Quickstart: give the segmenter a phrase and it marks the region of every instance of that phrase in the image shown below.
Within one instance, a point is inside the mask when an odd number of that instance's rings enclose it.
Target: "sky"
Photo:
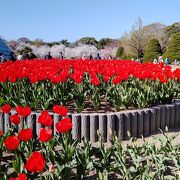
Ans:
[[[143,20],[143,25],[147,25],[154,22],[159,22],[168,25],[180,21],[180,0],[0,0],[0,15],[1,19],[0,28],[0,36],[7,40],[15,40],[21,37],[26,37],[31,40],[42,39],[49,42],[54,41],[59,41],[63,39],[68,39],[68,41],[73,42],[83,37],[94,37],[98,40],[105,37],[112,38],[120,38],[123,33],[130,31],[137,18],[139,17]]]

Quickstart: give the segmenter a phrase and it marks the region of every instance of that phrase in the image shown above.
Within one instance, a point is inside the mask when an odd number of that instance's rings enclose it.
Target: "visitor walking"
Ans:
[[[153,61],[154,64],[157,64],[158,62],[159,61],[155,58]]]
[[[165,65],[169,65],[169,60],[166,56],[165,61]]]
[[[90,53],[89,59],[92,60],[93,58],[93,57]]]
[[[23,56],[21,52],[20,52],[17,57],[17,60],[23,60],[24,57]]]
[[[102,59],[101,58],[99,54],[98,52],[96,58],[98,60]]]
[[[109,60],[113,59],[111,55],[110,54],[108,58]]]
[[[84,55],[82,58],[82,60],[84,60],[88,58]]]
[[[158,61],[159,63],[163,62],[163,57],[161,56],[159,56]]]
[[[0,52],[0,61],[1,63],[4,62],[5,58],[4,60],[4,54]]]
[[[64,59],[62,52],[60,52],[59,57],[59,59]]]
[[[48,53],[45,57],[44,59],[52,59],[51,53],[49,51]]]
[[[16,61],[16,57],[14,52],[12,51],[11,50],[9,60],[12,60],[10,61],[15,62]]]

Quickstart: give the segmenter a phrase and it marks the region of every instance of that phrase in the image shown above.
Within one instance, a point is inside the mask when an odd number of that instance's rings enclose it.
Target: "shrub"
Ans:
[[[119,47],[117,50],[116,55],[116,57],[121,58],[122,54],[123,56],[124,48],[123,47]]]
[[[153,60],[154,59],[161,55],[162,53],[161,47],[159,41],[156,39],[151,39],[148,44],[147,47],[144,57],[144,61],[147,62],[152,62]]]
[[[179,32],[175,34],[174,34],[171,40],[168,45],[167,51],[165,52],[163,56],[166,57],[168,57],[171,61],[174,60],[180,60],[180,32]]]

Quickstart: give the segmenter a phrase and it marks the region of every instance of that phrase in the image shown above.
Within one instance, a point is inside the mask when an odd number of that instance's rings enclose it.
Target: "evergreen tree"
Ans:
[[[124,48],[123,47],[119,47],[117,50],[116,55],[116,57],[121,58],[122,54],[123,56]]]
[[[99,40],[97,44],[97,48],[99,49],[103,49],[107,47],[109,44],[110,46],[110,44],[112,41],[112,39],[107,38],[103,38]]]
[[[144,57],[144,62],[152,62],[154,58],[155,59],[156,58],[157,60],[158,56],[160,56],[162,54],[162,50],[159,42],[157,39],[151,39],[148,44],[147,47]]]
[[[166,57],[168,57],[171,61],[176,60],[180,60],[180,32],[177,33],[173,35],[171,40],[170,41],[168,45],[167,50],[164,54],[163,56]]]
[[[97,44],[97,40],[93,37],[84,37],[82,38],[76,42],[76,44],[80,44],[78,43],[88,45],[92,45],[96,46]]]

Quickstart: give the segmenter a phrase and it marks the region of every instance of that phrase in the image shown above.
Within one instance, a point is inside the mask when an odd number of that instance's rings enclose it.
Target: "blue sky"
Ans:
[[[120,38],[124,31],[129,31],[136,20],[138,16],[143,20],[144,26],[153,22],[159,22],[168,25],[180,21],[180,0],[1,0],[0,5],[0,15],[1,19],[0,30],[0,36],[8,40],[15,39],[22,37],[27,37],[32,40],[37,38],[42,39],[45,41],[58,41],[62,39],[67,39],[72,42],[82,37],[94,37],[99,40],[99,39],[104,37],[115,38]]]

